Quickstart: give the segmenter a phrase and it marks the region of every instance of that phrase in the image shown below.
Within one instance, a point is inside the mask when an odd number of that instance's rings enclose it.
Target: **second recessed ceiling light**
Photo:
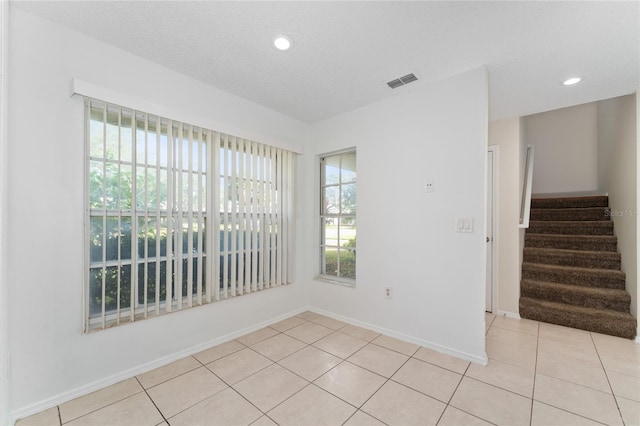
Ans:
[[[578,77],[573,77],[566,80],[565,80],[563,84],[566,86],[574,85],[580,82],[582,78]]]
[[[280,35],[275,38],[273,42],[275,47],[279,50],[284,51],[288,50],[290,49],[292,45],[292,41],[289,37]]]

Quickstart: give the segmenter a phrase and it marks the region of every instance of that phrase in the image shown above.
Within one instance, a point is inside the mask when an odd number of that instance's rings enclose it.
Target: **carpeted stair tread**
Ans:
[[[525,236],[525,247],[552,248],[571,250],[600,251],[604,251],[617,252],[617,239],[615,236],[603,235],[574,235],[552,234],[535,234],[527,233]]]
[[[527,279],[591,287],[598,287],[625,290],[625,285],[626,277],[624,272],[617,270],[576,267],[551,265],[523,262],[522,267],[522,278]]]
[[[623,290],[603,288],[578,286],[573,285],[523,279],[521,283],[521,297],[526,297],[599,309],[605,309],[628,313],[630,309],[631,298],[629,294]]]
[[[636,320],[631,314],[609,310],[591,308],[524,297],[520,297],[520,316],[523,318],[561,325],[630,339],[636,338]]]
[[[607,214],[607,209],[602,207],[590,207],[588,208],[561,208],[557,209],[543,208],[531,208],[530,213],[530,220],[537,221],[574,221],[578,220],[591,221],[610,221],[610,214]]]
[[[577,208],[600,207],[608,207],[608,196],[587,196],[585,197],[562,197],[540,198],[533,198],[531,201],[531,208]]]
[[[530,221],[529,227],[526,232],[534,234],[554,234],[577,235],[608,235],[613,236],[613,231],[614,225],[613,221],[605,221]]]
[[[523,251],[523,262],[564,266],[574,266],[588,268],[620,270],[621,264],[621,257],[620,253],[614,252],[575,250],[548,248],[525,247]]]

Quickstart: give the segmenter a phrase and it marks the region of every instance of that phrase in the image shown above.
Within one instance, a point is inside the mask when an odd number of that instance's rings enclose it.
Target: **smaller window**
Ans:
[[[356,151],[348,151],[321,157],[321,175],[320,196],[321,200],[320,213],[320,275],[331,280],[342,281],[354,285],[356,277],[356,184],[357,177],[356,170]]]

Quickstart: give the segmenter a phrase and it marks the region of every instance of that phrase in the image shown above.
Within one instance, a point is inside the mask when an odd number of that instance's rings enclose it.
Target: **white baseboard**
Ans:
[[[282,315],[205,342],[123,371],[118,373],[65,392],[16,410],[11,413],[10,424],[14,424],[17,419],[24,418],[101,389],[163,366],[180,359],[189,356],[257,330],[308,310],[308,307],[303,307]]]
[[[432,350],[482,365],[488,365],[488,357],[486,353],[481,356],[474,355],[428,341],[410,336],[368,323],[313,307],[309,307],[308,310],[320,314],[354,325],[374,331],[378,332],[387,336],[410,343],[425,347]]]
[[[636,336],[635,341],[634,339],[635,343],[640,344],[640,335],[638,336]]]
[[[506,311],[498,310],[496,310],[495,315],[509,317],[507,318],[517,319],[521,319],[519,313],[514,313]]]

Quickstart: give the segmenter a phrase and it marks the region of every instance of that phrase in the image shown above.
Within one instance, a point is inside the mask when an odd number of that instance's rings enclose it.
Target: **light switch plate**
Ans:
[[[473,218],[457,218],[456,221],[456,232],[459,233],[473,233]]]

